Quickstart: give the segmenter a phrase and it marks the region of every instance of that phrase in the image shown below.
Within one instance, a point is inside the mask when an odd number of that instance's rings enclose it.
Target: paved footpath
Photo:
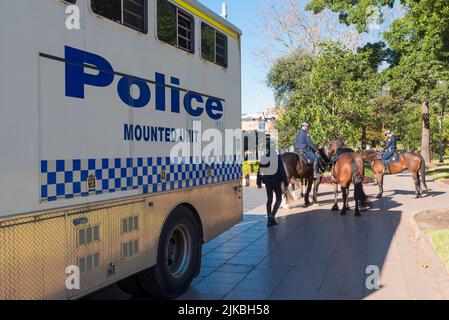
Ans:
[[[449,299],[447,292],[441,286],[441,268],[434,267],[432,260],[435,256],[428,250],[423,249],[422,243],[425,239],[417,238],[413,218],[415,214],[429,209],[449,207],[449,188],[434,182],[429,183],[430,190],[423,199],[413,199],[414,187],[412,179],[407,175],[385,177],[385,198],[376,201],[377,186],[365,186],[365,192],[371,196],[372,208],[360,218],[356,218],[353,213],[344,217],[330,211],[333,193],[330,186],[322,186],[319,199],[322,206],[306,208],[299,204],[292,210],[282,210],[279,215],[280,226],[267,230],[264,212],[265,192],[254,188],[245,188],[245,213],[244,221],[205,246],[201,275],[194,282],[191,289],[180,299],[319,299]],[[367,266],[378,266],[381,273],[379,290],[369,290],[365,287]]]

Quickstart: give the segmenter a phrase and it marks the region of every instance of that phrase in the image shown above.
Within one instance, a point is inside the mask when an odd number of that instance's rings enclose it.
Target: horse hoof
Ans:
[[[340,216],[341,215],[342,216],[346,216],[348,214],[345,212],[341,212]]]
[[[339,206],[338,205],[334,205],[331,210],[334,211],[339,211]]]
[[[423,197],[422,194],[417,194],[416,196],[415,194],[415,199],[419,199]]]
[[[376,199],[381,199],[382,198],[382,194],[378,194],[376,197]]]
[[[311,206],[311,203],[310,202],[306,202],[305,205],[306,208]]]
[[[360,212],[356,212],[355,215],[357,217],[361,217],[361,213]]]

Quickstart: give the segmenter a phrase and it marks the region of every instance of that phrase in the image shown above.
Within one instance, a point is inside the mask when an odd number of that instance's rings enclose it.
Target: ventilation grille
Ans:
[[[138,230],[139,230],[139,220],[138,216],[134,216],[122,220],[122,232],[123,234],[132,232]]]
[[[138,240],[134,240],[123,244],[122,247],[122,255],[124,259],[132,257],[138,253],[139,251],[139,242]]]
[[[80,246],[87,245],[100,240],[100,228],[98,224],[97,226],[89,227],[84,229],[80,229],[78,233],[78,245]]]
[[[94,269],[98,268],[100,263],[100,253],[97,253],[83,257],[78,258],[78,266],[80,270],[80,273],[86,273],[91,271]]]

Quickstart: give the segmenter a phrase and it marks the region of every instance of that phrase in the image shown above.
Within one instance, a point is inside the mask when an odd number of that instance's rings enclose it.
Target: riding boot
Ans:
[[[322,174],[319,168],[319,161],[317,160],[315,160],[313,164],[313,170],[314,178],[317,179],[321,177],[322,175]]]
[[[390,168],[388,163],[386,161],[384,164],[384,174],[390,174]]]

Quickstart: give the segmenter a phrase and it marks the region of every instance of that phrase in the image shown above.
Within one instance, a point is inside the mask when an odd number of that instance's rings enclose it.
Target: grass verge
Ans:
[[[439,180],[442,179],[449,179],[449,164],[444,164],[446,165],[439,166],[432,169],[427,172],[427,174],[435,179]]]
[[[443,263],[449,271],[449,229],[442,229],[440,230],[427,230],[426,233],[428,236],[434,249],[441,259]]]

